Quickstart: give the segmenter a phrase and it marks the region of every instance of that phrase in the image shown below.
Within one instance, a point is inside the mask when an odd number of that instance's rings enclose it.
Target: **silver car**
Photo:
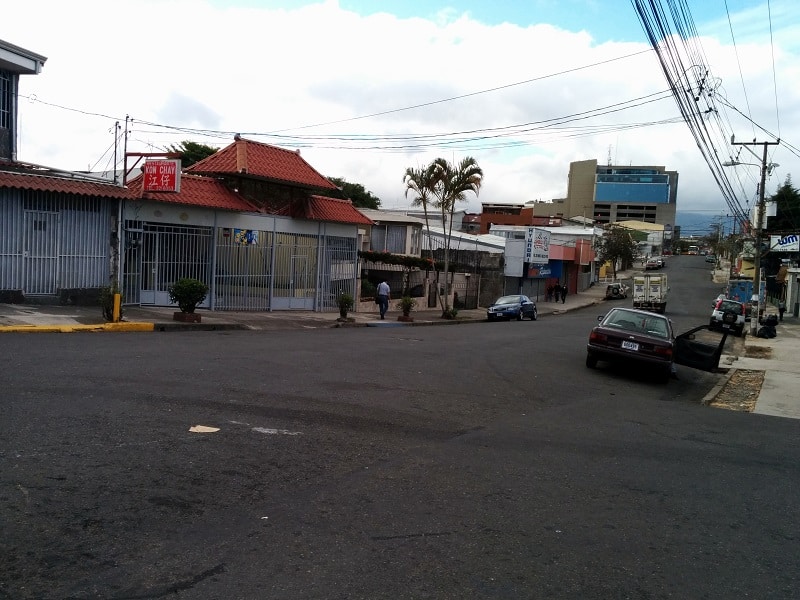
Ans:
[[[747,307],[742,303],[732,299],[722,298],[716,301],[710,320],[709,327],[713,329],[725,330],[726,329],[733,331],[736,335],[741,336],[744,330],[746,321]]]

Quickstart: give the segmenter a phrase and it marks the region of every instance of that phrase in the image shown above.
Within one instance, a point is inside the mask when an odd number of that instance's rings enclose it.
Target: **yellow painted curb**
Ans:
[[[92,325],[28,325],[0,326],[0,333],[59,333],[82,332],[107,331],[118,332],[147,332],[154,331],[155,327],[154,323],[142,322],[120,322],[118,323],[108,323]]]
[[[118,323],[106,323],[104,326],[104,330],[109,331],[139,331],[143,332],[148,331],[154,331],[155,327],[154,323],[146,322],[122,322]]]

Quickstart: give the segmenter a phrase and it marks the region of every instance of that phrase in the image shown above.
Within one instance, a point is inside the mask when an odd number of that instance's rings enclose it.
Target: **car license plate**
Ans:
[[[639,344],[634,342],[624,340],[621,345],[623,349],[633,350],[634,351],[638,351],[639,347]]]

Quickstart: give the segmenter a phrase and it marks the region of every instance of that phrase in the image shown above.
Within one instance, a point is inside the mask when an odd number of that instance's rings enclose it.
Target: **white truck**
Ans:
[[[655,311],[663,314],[666,308],[668,287],[667,282],[667,276],[664,274],[652,274],[647,273],[633,277],[633,308]]]

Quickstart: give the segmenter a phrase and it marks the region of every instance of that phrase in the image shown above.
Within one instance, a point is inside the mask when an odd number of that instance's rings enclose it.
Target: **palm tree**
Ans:
[[[435,198],[433,193],[436,183],[438,174],[433,162],[426,167],[415,168],[407,168],[403,178],[403,182],[406,188],[405,193],[407,199],[410,193],[414,196],[412,202],[412,206],[422,206],[424,213],[424,217],[428,239],[429,251],[431,260],[433,263],[433,250],[431,246],[431,241],[430,226],[428,212],[429,207],[436,208]]]
[[[437,174],[435,180],[433,189],[438,201],[438,206],[441,212],[443,229],[445,229],[444,263],[445,283],[445,303],[443,317],[451,314],[449,303],[450,280],[449,267],[449,255],[451,240],[453,215],[455,210],[456,202],[466,200],[466,195],[471,192],[478,196],[483,179],[483,172],[474,158],[466,156],[455,168],[446,159],[438,158],[432,163]]]

